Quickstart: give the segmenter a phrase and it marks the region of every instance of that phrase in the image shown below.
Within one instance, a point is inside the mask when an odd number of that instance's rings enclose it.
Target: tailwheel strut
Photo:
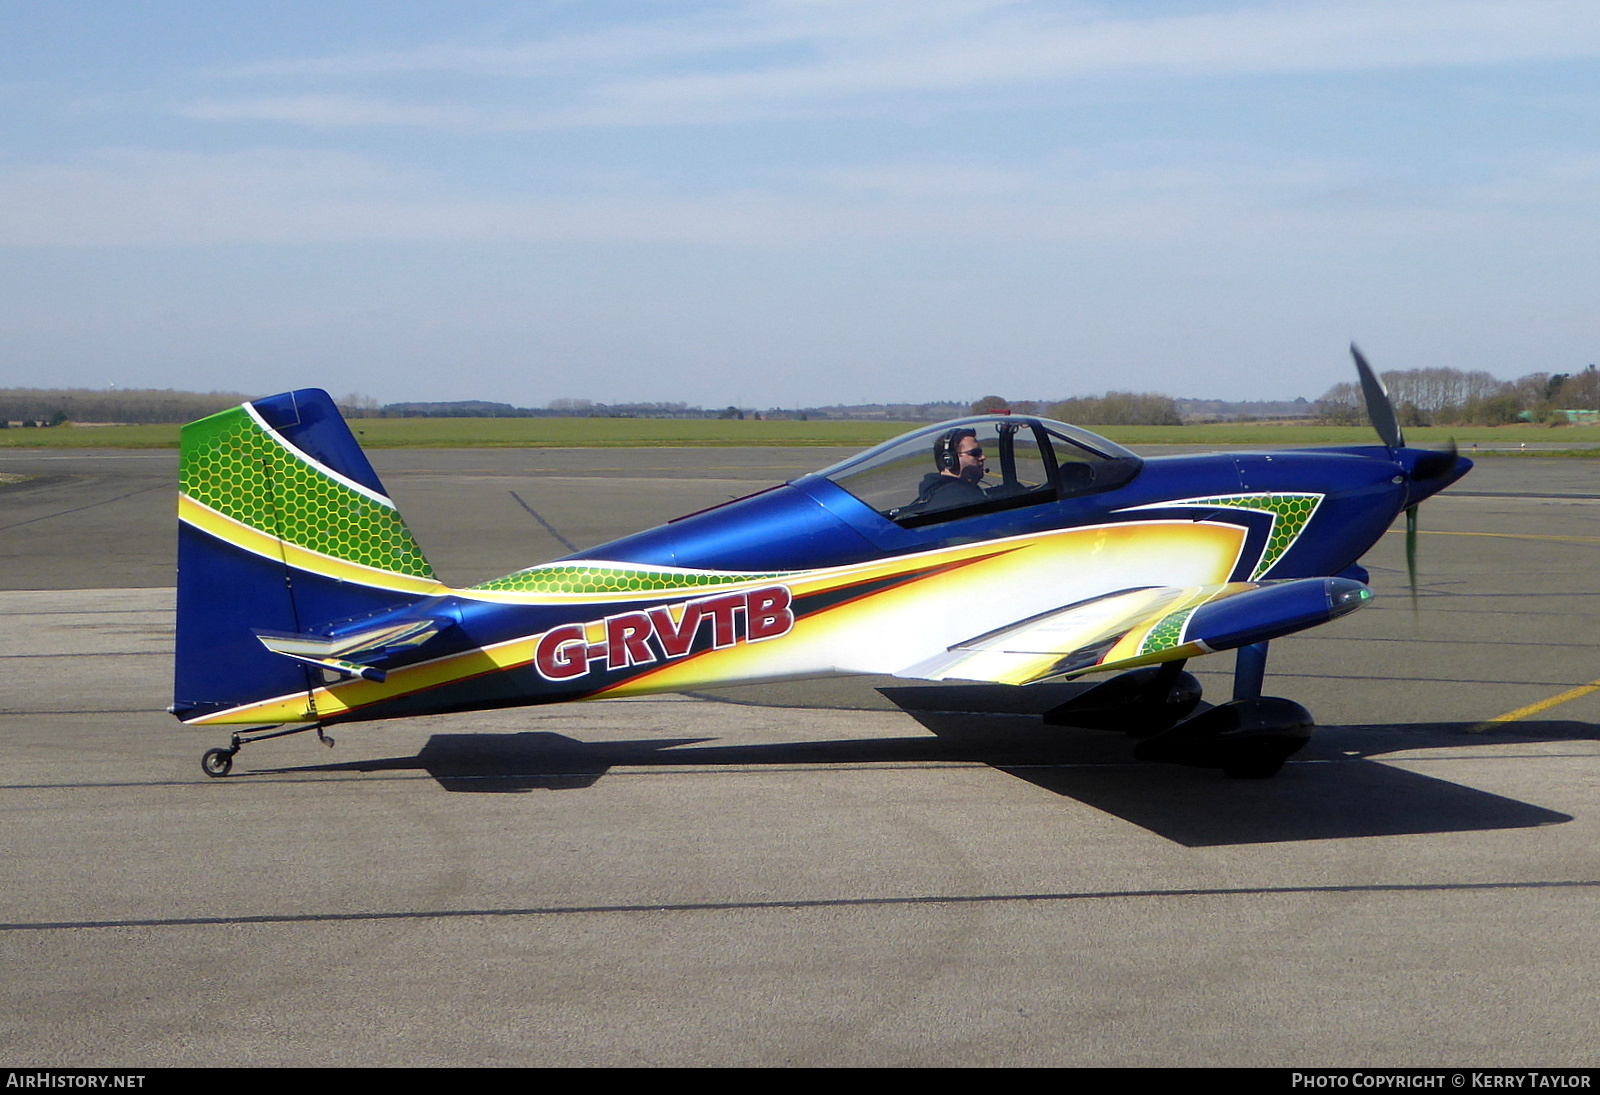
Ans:
[[[320,739],[331,746],[333,739],[324,735],[322,726],[319,722],[286,727],[276,726],[264,727],[257,731],[233,734],[229,746],[209,749],[202,754],[200,765],[203,773],[212,778],[226,777],[231,773],[234,759],[244,744],[316,730]]]

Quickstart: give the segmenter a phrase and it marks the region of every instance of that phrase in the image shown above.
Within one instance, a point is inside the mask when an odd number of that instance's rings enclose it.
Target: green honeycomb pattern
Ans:
[[[787,576],[787,572],[722,574],[678,573],[639,569],[561,564],[550,564],[530,568],[471,587],[477,591],[583,594],[691,590],[753,580],[777,579]]]
[[[1180,644],[1184,628],[1188,620],[1200,606],[1191,606],[1168,614],[1153,627],[1141,644],[1139,651],[1140,655],[1172,649]]]
[[[1323,496],[1315,493],[1284,493],[1280,494],[1243,494],[1184,500],[1181,505],[1229,507],[1270,513],[1273,518],[1266,547],[1251,576],[1251,581],[1259,578],[1270,570],[1296,540],[1313,515]]]
[[[434,572],[396,510],[344,485],[292,451],[264,430],[243,408],[235,408],[184,427],[181,450],[181,488],[188,497],[246,525],[297,546],[349,562],[422,579],[434,579]]]

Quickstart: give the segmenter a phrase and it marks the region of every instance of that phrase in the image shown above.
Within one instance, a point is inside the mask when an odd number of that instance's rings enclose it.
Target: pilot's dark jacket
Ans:
[[[933,472],[925,475],[920,483],[917,499],[899,512],[904,516],[959,508],[984,502],[989,498],[981,487],[960,478]]]

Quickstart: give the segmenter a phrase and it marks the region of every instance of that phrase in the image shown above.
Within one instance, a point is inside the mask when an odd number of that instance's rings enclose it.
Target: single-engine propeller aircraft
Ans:
[[[1471,469],[1456,453],[1407,449],[1383,386],[1355,352],[1368,410],[1381,446],[1143,458],[1091,432],[1038,417],[994,413],[916,430],[814,474],[620,540],[462,589],[441,584],[328,395],[312,388],[260,399],[191,424],[182,430],[175,715],[189,725],[247,727],[201,759],[208,776],[228,775],[241,744],[346,722],[662,692],[767,679],[860,674],[1027,685],[1117,669],[1124,672],[1044,714],[1049,724],[1124,730],[1140,738],[1137,757],[1219,768],[1236,777],[1268,777],[1310,737],[1313,719],[1298,703],[1260,694],[1269,641],[1350,613],[1371,597],[1359,560],[1404,510],[1414,532],[1415,506]],[[1205,710],[1187,658],[1236,649],[1233,697]]]

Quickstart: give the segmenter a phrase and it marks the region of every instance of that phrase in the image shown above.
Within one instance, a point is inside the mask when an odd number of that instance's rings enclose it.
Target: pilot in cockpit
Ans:
[[[937,471],[926,474],[920,484],[916,500],[899,511],[897,517],[959,508],[988,501],[988,495],[980,483],[986,473],[984,451],[979,443],[974,429],[958,427],[942,432],[935,441],[933,454]]]

